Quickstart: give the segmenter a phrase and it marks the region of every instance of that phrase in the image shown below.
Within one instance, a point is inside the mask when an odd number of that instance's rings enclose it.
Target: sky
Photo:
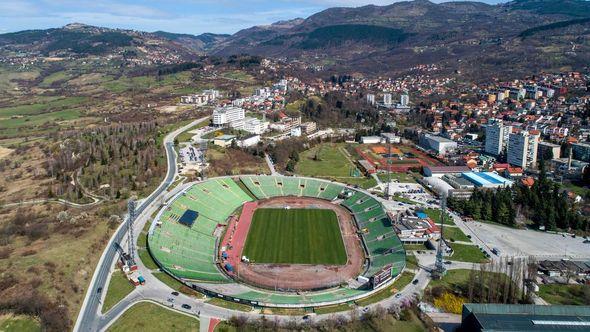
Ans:
[[[105,27],[141,30],[150,32],[160,30],[179,33],[199,34],[204,32],[221,33],[235,33],[241,29],[299,17],[304,18],[324,9],[337,6],[355,7],[369,4],[382,5],[392,4],[395,0],[248,0],[172,0],[161,1],[147,0],[142,1],[134,0],[0,0],[0,33],[12,32],[30,29],[42,29],[58,27],[75,22]],[[484,0],[481,2],[492,3],[505,2],[501,0]]]

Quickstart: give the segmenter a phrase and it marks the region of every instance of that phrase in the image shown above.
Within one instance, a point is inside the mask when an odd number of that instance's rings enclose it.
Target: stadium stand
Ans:
[[[341,185],[325,181],[310,179],[305,179],[293,177],[275,176],[242,176],[240,179],[245,186],[259,199],[281,196],[301,196],[318,198],[322,198],[328,200],[334,200],[345,188]]]
[[[392,223],[380,203],[372,197],[360,191],[354,191],[352,195],[341,203],[353,213],[358,224],[363,234],[364,241],[368,251],[370,264],[364,275],[368,278],[379,271],[388,264],[392,264],[394,268],[394,273],[399,273],[405,265],[405,251],[401,242],[392,227]]]
[[[193,185],[173,200],[160,216],[158,225],[150,235],[148,240],[151,254],[164,268],[179,277],[196,280],[214,282],[220,282],[227,281],[226,277],[217,269],[215,262],[215,244],[216,238],[212,235],[219,224],[224,224],[229,216],[245,202],[253,200],[231,179],[226,178],[210,180]]]

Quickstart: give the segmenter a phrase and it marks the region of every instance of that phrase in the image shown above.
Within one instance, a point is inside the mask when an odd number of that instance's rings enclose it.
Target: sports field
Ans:
[[[243,252],[253,263],[278,264],[307,264],[344,265],[348,261],[337,218],[335,211],[324,209],[270,209],[257,209],[254,214]]]

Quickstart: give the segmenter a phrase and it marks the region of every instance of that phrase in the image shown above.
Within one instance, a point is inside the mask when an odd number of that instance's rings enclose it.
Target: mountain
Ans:
[[[578,0],[517,0],[497,5],[466,1],[435,3],[425,0],[398,2],[384,6],[369,5],[355,8],[329,8],[304,19],[300,18],[247,28],[231,35],[203,34],[199,35],[179,34],[161,31],[151,33],[131,30],[111,29],[78,24],[72,24],[56,29],[24,31],[0,35],[0,56],[10,53],[14,57],[25,51],[43,55],[106,56],[123,59],[132,64],[141,64],[191,62],[196,56],[207,54],[229,56],[243,53],[268,57],[296,59],[322,66],[331,73],[358,72],[373,74],[397,74],[421,64],[436,64],[443,69],[442,73],[459,72],[468,77],[516,76],[542,70],[581,70],[590,63],[590,1]]]
[[[447,2],[438,4],[425,0],[399,2],[384,6],[371,5],[354,8],[330,8],[286,26],[267,26],[263,29],[257,27],[239,31],[214,48],[213,53],[221,55],[244,53],[273,57],[312,59],[335,70],[350,70],[378,73],[399,71],[419,64],[440,63],[450,70],[459,70],[466,74],[493,73],[497,71],[546,70],[561,68],[582,68],[590,59],[590,23],[587,19],[590,15],[590,2],[581,0],[518,0],[498,5],[492,5],[476,2]]]
[[[198,52],[203,52],[207,51],[211,49],[215,46],[221,43],[225,40],[231,36],[228,34],[222,34],[204,33],[199,35],[183,34],[172,33],[163,31],[157,31],[152,34],[160,37],[182,44],[186,47]]]
[[[49,56],[63,56],[67,55],[80,57],[89,56],[101,56],[120,57],[127,59],[143,60],[147,63],[158,62],[158,58],[169,58],[173,61],[189,61],[197,55],[202,55],[213,46],[226,39],[229,35],[205,34],[199,35],[177,34],[160,31],[152,33],[132,30],[114,29],[92,26],[79,23],[72,23],[60,28],[41,30],[29,30],[12,33],[0,34],[0,55],[9,52],[25,52]]]

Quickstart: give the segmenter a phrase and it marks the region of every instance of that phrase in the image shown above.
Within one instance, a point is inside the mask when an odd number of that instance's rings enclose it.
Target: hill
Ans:
[[[56,29],[25,31],[0,35],[0,57],[17,57],[24,53],[46,56],[95,56],[121,60],[132,65],[168,64],[194,61],[195,57],[205,54],[226,56],[240,54],[301,60],[322,66],[330,73],[400,74],[417,65],[436,64],[443,69],[442,74],[456,72],[473,79],[497,76],[514,77],[539,71],[570,70],[583,70],[590,61],[590,1],[578,0],[519,0],[497,5],[465,1],[435,3],[425,0],[397,2],[386,6],[371,5],[354,8],[329,8],[305,19],[299,18],[244,29],[232,35],[204,34],[198,35],[180,34],[158,31],[151,33],[131,30],[111,29],[75,24]]]
[[[588,61],[590,52],[590,21],[585,19],[590,17],[590,1],[568,0],[558,2],[547,0],[519,0],[499,5],[489,5],[477,2],[449,2],[437,4],[424,0],[396,2],[386,6],[372,5],[354,8],[330,8],[304,19],[293,22],[290,27],[281,27],[266,26],[263,33],[258,29],[249,28],[236,33],[214,48],[213,53],[221,55],[244,53],[266,56],[308,59],[316,59],[335,71],[350,70],[373,73],[396,72],[420,64],[438,63],[450,70],[458,70],[468,75],[488,75],[498,71],[511,72],[555,69],[565,67],[581,69]]]

